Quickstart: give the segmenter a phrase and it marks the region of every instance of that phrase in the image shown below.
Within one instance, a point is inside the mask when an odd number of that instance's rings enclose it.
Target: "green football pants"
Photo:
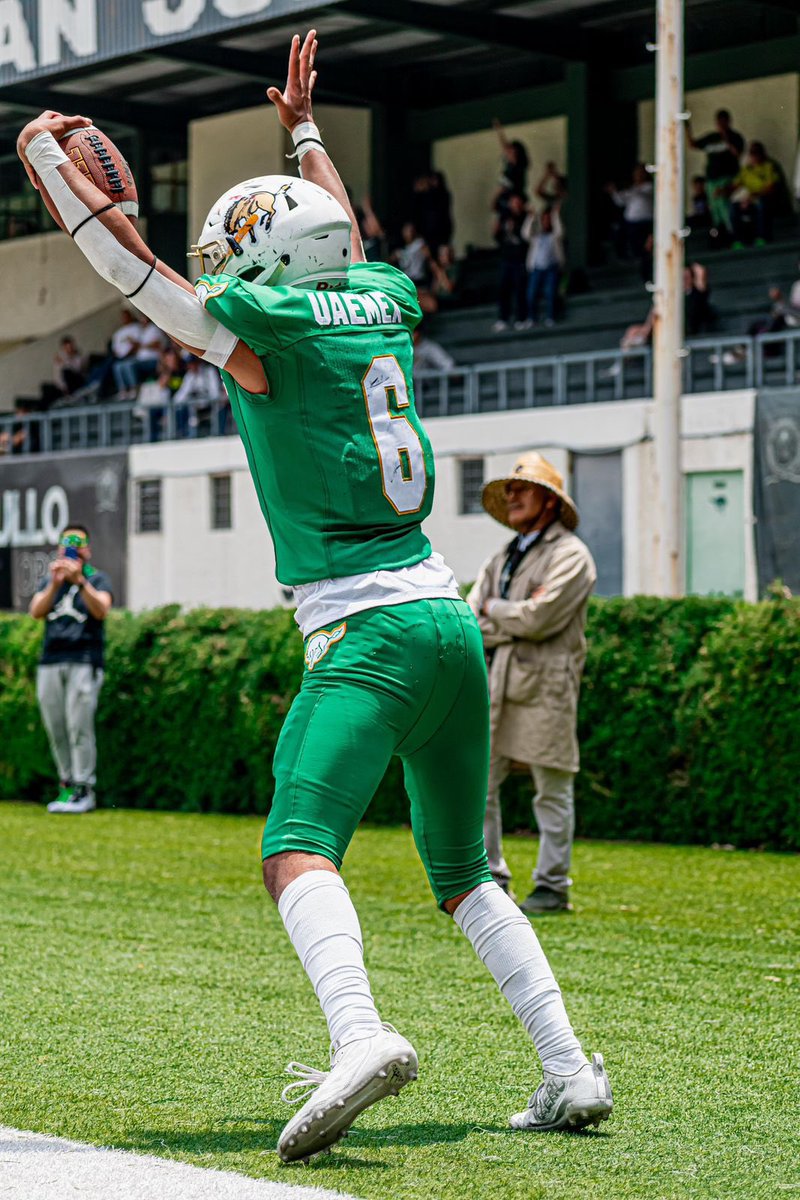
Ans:
[[[468,606],[462,601],[434,599],[366,610],[309,637],[305,644],[306,669],[303,683],[284,724],[274,758],[275,795],[262,840],[263,858],[290,850],[319,854],[340,867],[349,843],[394,754],[403,761],[414,840],[439,905],[491,879],[483,838],[489,754],[488,685],[480,631]]]

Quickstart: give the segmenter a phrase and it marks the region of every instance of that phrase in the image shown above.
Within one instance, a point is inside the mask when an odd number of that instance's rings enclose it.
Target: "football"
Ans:
[[[72,163],[96,185],[135,225],[138,214],[138,194],[132,172],[125,158],[110,138],[94,125],[69,133],[59,140],[59,144]],[[50,214],[63,230],[63,223],[45,189],[41,187],[41,194]]]

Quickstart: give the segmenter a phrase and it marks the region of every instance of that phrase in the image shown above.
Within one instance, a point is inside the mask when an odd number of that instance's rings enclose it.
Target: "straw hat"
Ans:
[[[556,495],[561,501],[560,521],[570,530],[574,530],[578,524],[579,517],[576,505],[563,488],[563,477],[542,455],[535,451],[528,451],[518,458],[510,476],[488,482],[483,488],[482,497],[482,504],[487,513],[500,523],[512,527],[508,521],[505,488],[511,482],[519,480],[539,485]]]

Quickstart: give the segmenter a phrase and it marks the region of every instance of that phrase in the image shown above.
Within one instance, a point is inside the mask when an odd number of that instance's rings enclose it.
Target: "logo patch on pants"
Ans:
[[[347,626],[345,622],[329,631],[321,630],[310,638],[305,647],[304,658],[309,671],[313,670],[316,664],[325,656],[332,645],[342,639],[346,632]]]

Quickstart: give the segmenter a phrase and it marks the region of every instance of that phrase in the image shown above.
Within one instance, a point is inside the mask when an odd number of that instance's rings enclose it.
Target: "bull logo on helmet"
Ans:
[[[263,191],[235,200],[225,214],[224,227],[226,234],[234,239],[239,246],[249,234],[252,245],[258,241],[257,228],[269,232],[276,213],[275,206],[276,196],[287,192],[292,184],[284,184],[277,193]]]

